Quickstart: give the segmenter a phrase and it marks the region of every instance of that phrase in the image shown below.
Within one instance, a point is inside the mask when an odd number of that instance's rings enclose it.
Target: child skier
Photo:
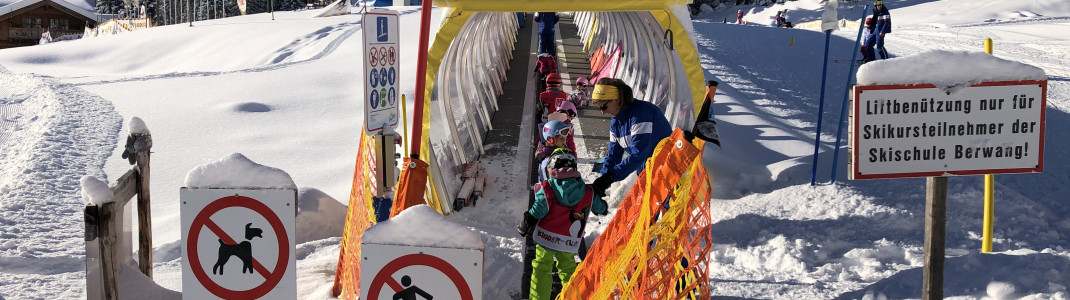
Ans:
[[[742,19],[744,15],[744,13],[742,9],[739,9],[737,13],[737,24],[743,24],[743,20]]]
[[[556,112],[555,108],[559,106],[561,102],[568,101],[568,94],[561,90],[561,79],[559,73],[549,73],[546,77],[546,90],[539,95],[540,103],[546,112],[543,117],[547,116],[551,113]]]
[[[874,32],[875,21],[872,17],[868,17],[865,22],[865,26],[863,32],[863,36],[862,41],[861,50],[863,57],[862,63],[866,63],[875,60],[876,56],[875,45],[877,40],[876,35]]]
[[[539,136],[540,140],[537,144],[535,159],[540,162],[539,177],[539,182],[546,179],[545,169],[546,159],[555,149],[562,148],[566,148],[574,152],[575,146],[573,139],[572,124],[560,121],[551,121],[544,123],[541,127],[541,132]]]
[[[555,59],[548,53],[542,53],[538,55],[534,72],[533,76],[537,78],[538,82],[536,95],[542,92],[546,77],[548,74],[557,72],[557,65]]]
[[[607,203],[591,187],[584,183],[576,169],[576,158],[574,153],[568,149],[558,148],[547,159],[546,171],[548,178],[535,186],[535,203],[523,214],[523,220],[517,228],[520,235],[525,236],[531,231],[532,237],[536,244],[535,257],[532,262],[533,273],[531,279],[529,299],[550,299],[552,280],[551,273],[555,262],[562,285],[566,286],[577,266],[575,255],[579,249],[588,215],[592,212],[598,215],[605,215],[607,211]]]
[[[572,102],[575,107],[585,107],[589,105],[590,99],[590,93],[587,87],[589,80],[585,77],[581,77],[576,80],[576,90],[569,96],[569,100]]]

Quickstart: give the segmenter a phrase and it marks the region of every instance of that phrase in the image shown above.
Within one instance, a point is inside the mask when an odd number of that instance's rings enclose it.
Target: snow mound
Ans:
[[[481,239],[480,234],[466,227],[450,221],[427,205],[417,205],[404,210],[395,217],[372,226],[363,234],[362,243],[400,245],[483,250],[484,246]]]
[[[859,69],[857,75],[859,85],[893,85],[932,84],[942,89],[952,89],[965,87],[983,82],[1031,80],[1046,80],[1047,76],[1042,68],[1000,58],[981,52],[933,50],[910,56],[875,61],[862,65]]]
[[[297,238],[297,243],[301,243],[333,237],[338,237],[342,236],[344,230],[347,207],[322,191],[314,188],[301,188],[298,193],[298,214],[296,218]]]
[[[174,291],[160,286],[150,278],[141,273],[138,269],[128,265],[120,264],[118,280],[119,282],[119,293],[124,299],[159,300],[179,300],[183,298],[181,292]]]
[[[296,189],[296,185],[288,173],[279,169],[258,164],[239,153],[233,153],[217,161],[196,167],[186,175],[185,186],[192,189],[205,188],[283,188]]]

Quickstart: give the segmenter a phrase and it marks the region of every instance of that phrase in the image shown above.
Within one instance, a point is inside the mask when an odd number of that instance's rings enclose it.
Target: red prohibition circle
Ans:
[[[380,47],[379,50],[380,55],[379,58],[379,64],[383,66],[386,66],[387,64],[387,51],[385,47]]]
[[[399,257],[388,263],[375,275],[369,286],[368,299],[374,300],[378,298],[383,285],[387,283],[387,279],[392,279],[391,275],[403,268],[411,266],[427,266],[438,270],[445,274],[457,288],[462,300],[473,300],[472,292],[461,274],[446,261],[434,256],[426,254],[410,254]]]
[[[374,46],[370,48],[370,51],[369,60],[372,67],[376,67],[379,59],[379,49]]]
[[[286,270],[289,259],[288,235],[282,221],[266,205],[252,198],[236,195],[220,198],[205,206],[192,222],[187,238],[187,249],[190,266],[197,280],[204,285],[205,289],[217,296],[226,299],[253,299],[262,297],[272,290],[281,280]],[[268,274],[261,274],[266,278],[262,284],[250,290],[240,291],[230,290],[219,285],[210,279],[200,263],[197,247],[200,232],[212,215],[221,210],[230,207],[242,207],[252,210],[265,218],[271,226],[277,237],[279,253],[274,270]]]

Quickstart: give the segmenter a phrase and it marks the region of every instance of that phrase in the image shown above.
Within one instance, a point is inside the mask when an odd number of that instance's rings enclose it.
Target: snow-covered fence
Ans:
[[[147,276],[152,277],[152,240],[149,183],[149,159],[152,142],[151,136],[141,120],[135,117],[130,120],[130,132],[122,155],[134,166],[111,185],[90,176],[82,178],[82,195],[87,204],[84,215],[86,228],[86,263],[87,299],[118,299],[118,279],[120,264],[130,262],[128,249],[130,234],[123,234],[124,210],[132,198],[137,197],[139,226],[138,253],[138,269]]]

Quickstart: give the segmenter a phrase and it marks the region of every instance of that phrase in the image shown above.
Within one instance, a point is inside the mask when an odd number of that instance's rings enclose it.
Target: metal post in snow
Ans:
[[[822,118],[825,89],[828,58],[828,52],[831,35],[832,30],[825,30],[826,36],[825,50],[822,77],[821,90],[820,95],[818,116],[816,133],[815,134],[815,146],[813,158],[813,163],[810,183],[811,187],[815,185],[815,181],[818,159],[818,154],[820,143],[820,137]]]
[[[841,108],[840,120],[837,122],[838,126],[836,137],[836,141],[834,149],[834,158],[832,166],[830,184],[833,184],[836,180],[836,175],[838,160],[838,154],[841,142],[844,117],[847,113],[849,92],[851,88],[851,81],[854,71],[854,63],[859,51],[853,51],[852,58],[850,64],[843,100]],[[855,45],[859,45],[860,40],[865,22],[865,18],[868,11],[868,5],[863,7],[863,13],[857,36]]]

